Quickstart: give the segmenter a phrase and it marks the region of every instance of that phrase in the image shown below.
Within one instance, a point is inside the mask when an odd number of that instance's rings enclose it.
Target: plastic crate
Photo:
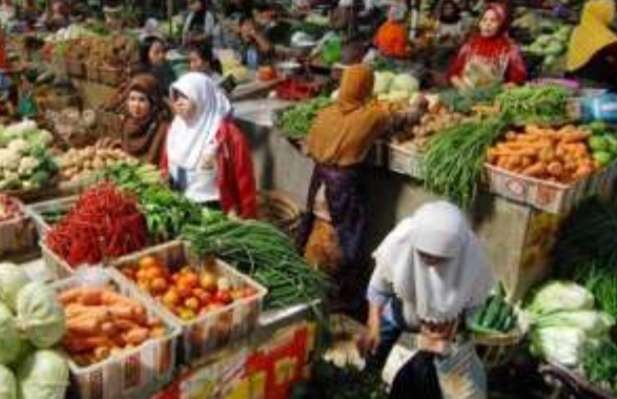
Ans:
[[[567,185],[534,178],[517,174],[490,164],[485,164],[486,180],[489,191],[500,196],[525,204],[550,213],[560,214],[569,212],[579,203],[589,196],[596,194],[610,193],[617,177],[617,162],[616,162],[592,175],[573,184]]]
[[[42,258],[49,273],[52,277],[53,280],[68,278],[74,274],[75,270],[64,260],[49,248],[42,239],[39,244],[41,250]]]
[[[262,309],[263,300],[267,293],[266,289],[251,279],[220,260],[216,260],[217,273],[230,279],[232,285],[247,285],[257,290],[254,296],[237,300],[228,305],[190,321],[185,321],[177,317],[162,304],[138,287],[134,281],[130,280],[119,271],[120,268],[134,266],[141,257],[148,256],[153,256],[158,259],[173,272],[188,264],[196,267],[200,262],[191,252],[187,244],[180,241],[173,241],[159,246],[150,248],[135,254],[118,259],[110,264],[119,278],[130,284],[163,313],[177,324],[182,327],[182,344],[181,353],[183,362],[189,364],[199,360],[221,348],[246,336],[256,328]]]
[[[33,222],[40,237],[41,237],[52,227],[45,219],[43,213],[53,211],[68,211],[75,204],[79,197],[77,196],[72,196],[30,204],[26,208],[26,212]]]
[[[386,157],[385,164],[388,169],[394,172],[410,176],[421,180],[424,176],[423,167],[423,155],[413,149],[392,143],[388,143],[386,146]]]
[[[123,295],[136,300],[144,306],[149,316],[154,316],[160,319],[167,329],[167,334],[160,338],[152,338],[146,341],[138,347],[115,354],[100,362],[86,367],[81,367],[69,358],[69,366],[71,373],[71,383],[81,399],[143,398],[152,395],[172,381],[175,373],[177,342],[181,331],[178,327],[124,283],[105,270],[99,268],[90,269],[85,273],[79,273],[70,278],[53,283],[51,287],[58,293],[66,289],[85,285],[94,286],[110,285]]]

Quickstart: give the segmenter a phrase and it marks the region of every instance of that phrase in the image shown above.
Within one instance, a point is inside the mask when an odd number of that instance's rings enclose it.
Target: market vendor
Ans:
[[[586,3],[583,9],[580,23],[574,30],[571,37],[567,57],[567,70],[571,75],[603,84],[614,90],[617,89],[617,35],[609,28],[615,17],[615,3],[611,0],[591,0]]]
[[[209,9],[207,0],[191,0],[189,3],[189,12],[184,22],[182,34],[182,42],[183,46],[195,45],[203,43],[209,43],[219,48],[221,41],[221,28],[214,13]]]
[[[440,41],[450,43],[456,43],[464,37],[465,32],[462,12],[457,3],[452,0],[445,0],[439,5],[437,36]]]
[[[50,12],[49,12],[43,16],[42,23],[48,30],[52,31],[56,31],[60,29],[64,28],[70,25],[70,7],[65,1],[61,0],[55,0],[51,5]]]
[[[140,52],[139,56],[140,64],[138,70],[142,72],[150,73],[157,78],[163,90],[167,91],[171,85],[176,79],[176,73],[166,59],[166,44],[164,40],[157,36],[150,36],[140,42]]]
[[[406,58],[410,53],[408,38],[408,31],[405,22],[407,11],[405,4],[395,3],[389,9],[387,21],[380,27],[375,36],[373,42],[374,46],[378,49],[381,54],[387,57],[400,58]]]
[[[203,44],[191,46],[188,51],[189,63],[189,67],[190,71],[203,73],[210,77],[213,81],[218,82],[222,79],[222,66],[219,60],[215,57],[211,46],[205,42]]]
[[[339,299],[354,297],[358,285],[353,280],[364,272],[361,266],[361,253],[367,221],[366,194],[363,188],[362,165],[374,143],[386,130],[389,124],[419,117],[418,107],[414,107],[392,114],[382,107],[371,102],[374,80],[373,71],[367,66],[358,63],[344,70],[336,103],[320,111],[315,119],[308,135],[306,145],[308,155],[316,162],[308,192],[307,212],[299,229],[298,243],[309,263],[323,268],[341,283]]]
[[[240,35],[242,42],[240,46],[241,59],[244,65],[251,69],[256,69],[260,66],[271,61],[274,52],[274,48],[272,44],[258,26],[252,15],[244,15],[240,21]]]
[[[244,218],[256,218],[256,192],[250,148],[242,133],[233,122],[230,115],[232,108],[228,99],[216,86],[212,80],[202,73],[188,72],[172,85],[170,94],[175,115],[167,139],[167,151],[169,172],[174,186],[185,194],[190,199],[205,206],[219,207],[227,213],[232,213]]]
[[[526,68],[518,47],[508,36],[508,18],[507,11],[504,5],[496,3],[489,3],[479,23],[479,33],[475,34],[464,44],[451,64],[448,73],[448,80],[451,84],[460,89],[467,89],[480,86],[489,86],[498,82],[521,84],[526,80],[527,76]]]
[[[373,356],[370,361],[374,365],[381,366],[403,331],[417,332],[415,345],[424,361],[424,367],[432,367],[432,372],[405,376],[405,380],[395,379],[394,391],[407,393],[407,397],[468,399],[486,397],[486,377],[482,365],[475,352],[474,344],[463,334],[466,316],[476,311],[484,302],[494,284],[493,277],[480,244],[470,227],[464,215],[456,206],[442,200],[424,205],[417,210],[414,215],[402,221],[384,240],[374,253],[376,265],[368,287],[369,314],[368,319],[368,333],[359,341],[361,349]],[[431,375],[434,382],[438,374],[440,384],[417,380]],[[424,386],[425,391],[417,391],[418,386]],[[450,379],[450,372],[459,373]]]

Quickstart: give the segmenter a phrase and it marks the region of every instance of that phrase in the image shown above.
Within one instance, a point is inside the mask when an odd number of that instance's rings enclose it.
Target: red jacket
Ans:
[[[241,217],[247,219],[257,217],[257,203],[256,186],[253,169],[252,158],[249,145],[239,128],[230,120],[225,120],[221,124],[217,133],[217,139],[219,143],[217,158],[217,182],[219,190],[221,208],[226,213],[234,211]],[[161,158],[161,168],[166,175],[168,168],[168,157],[165,149]]]
[[[221,125],[217,134],[219,145],[217,157],[218,182],[221,207],[227,213],[233,210],[242,218],[257,218],[257,203],[256,186],[253,168],[251,152],[248,143],[239,128],[230,120],[226,120]]]

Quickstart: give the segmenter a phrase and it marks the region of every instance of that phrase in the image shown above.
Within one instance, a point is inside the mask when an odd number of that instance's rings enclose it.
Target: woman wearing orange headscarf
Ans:
[[[382,55],[395,58],[406,58],[409,54],[408,31],[404,22],[407,10],[404,4],[395,4],[390,7],[388,14],[388,19],[385,23],[381,25],[377,32],[373,41],[374,46],[379,50]]]
[[[338,100],[332,105],[321,111],[316,118],[307,138],[307,154],[316,162],[308,194],[307,213],[300,228],[298,240],[308,262],[325,269],[335,276],[339,272],[345,273],[345,279],[336,279],[344,283],[351,282],[351,276],[360,261],[360,252],[366,228],[367,211],[362,179],[362,165],[376,139],[386,130],[389,121],[417,117],[417,113],[408,111],[394,115],[370,101],[374,84],[373,72],[369,67],[362,65],[354,65],[345,70],[342,77]]]

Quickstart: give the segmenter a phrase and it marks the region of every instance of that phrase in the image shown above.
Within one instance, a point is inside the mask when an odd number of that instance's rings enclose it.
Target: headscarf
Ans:
[[[439,323],[455,320],[468,307],[481,305],[493,284],[492,276],[479,243],[462,213],[456,206],[444,201],[427,204],[418,209],[413,216],[402,221],[385,239],[374,254],[378,269],[381,264],[392,269],[393,291],[401,300],[415,305],[417,317],[425,321]],[[435,256],[447,258],[447,262],[434,267],[425,264],[418,251]]]
[[[151,107],[149,115],[143,119],[137,119],[127,116],[123,122],[122,133],[122,144],[124,151],[132,155],[143,158],[147,161],[158,165],[165,140],[170,115],[169,110],[163,99],[163,94],[157,79],[153,76],[149,74],[138,74],[132,78],[125,92],[124,107],[126,107],[126,102],[131,91],[137,91],[146,95],[150,101]],[[126,109],[124,114],[128,115]]]
[[[372,93],[374,81],[374,75],[372,69],[360,64],[356,64],[346,69],[342,77],[337,102],[338,108],[345,114],[353,111],[364,105],[370,97]]]
[[[319,112],[312,126],[307,140],[308,152],[315,161],[321,164],[336,166],[352,166],[363,162],[374,141],[381,133],[383,125],[387,118],[387,113],[380,108],[369,103],[372,94],[374,77],[371,69],[364,65],[358,64],[346,68],[343,73],[337,102]]]
[[[590,0],[585,5],[582,12],[581,22],[574,30],[570,39],[569,50],[567,56],[567,71],[574,71],[583,67],[601,50],[612,44],[617,43],[617,35],[611,31],[608,27],[615,17],[615,4],[613,0]]]
[[[204,74],[196,72],[189,72],[183,76],[172,85],[171,89],[179,91],[187,97],[196,107],[195,115],[191,121],[186,121],[178,116],[174,117],[169,133],[167,144],[168,157],[172,164],[190,170],[195,169],[206,146],[216,140],[216,135],[222,122],[230,113],[232,109],[231,104],[227,98],[211,79]]]

